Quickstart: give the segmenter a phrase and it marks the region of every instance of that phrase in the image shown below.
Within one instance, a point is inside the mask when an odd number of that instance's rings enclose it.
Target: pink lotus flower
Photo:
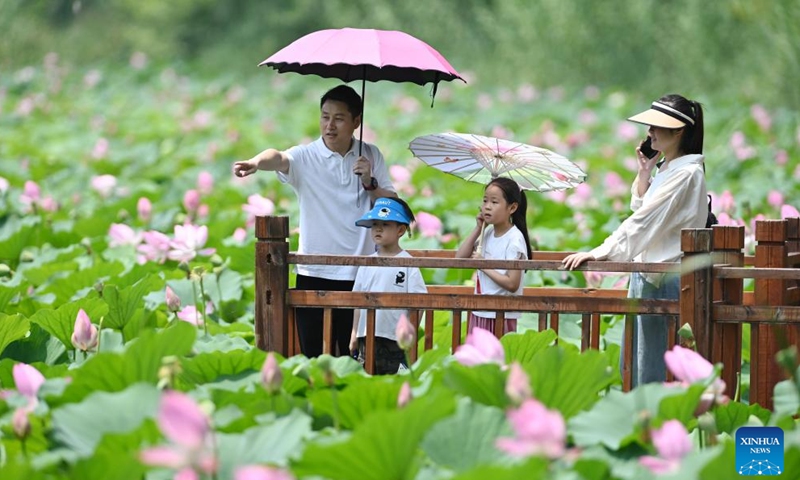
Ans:
[[[248,203],[242,206],[242,210],[247,213],[247,227],[252,227],[255,223],[255,217],[260,216],[269,216],[273,214],[275,207],[273,201],[258,194],[253,194],[248,197]]]
[[[755,120],[759,127],[763,132],[767,132],[771,129],[772,121],[770,114],[768,112],[762,105],[756,104],[751,107],[751,117]]]
[[[792,218],[800,217],[800,212],[794,206],[788,205],[783,205],[781,208],[781,219]]]
[[[204,321],[202,313],[197,309],[195,305],[188,305],[175,314],[178,319],[197,326],[202,326]],[[213,313],[213,308],[209,301],[206,305],[206,314]]]
[[[389,174],[392,179],[393,183],[398,184],[407,184],[411,179],[411,171],[404,166],[398,165],[393,165],[389,167]]]
[[[40,199],[40,188],[37,183],[29,180],[24,183],[23,192],[20,196],[20,201],[23,205],[27,207],[31,207],[36,204],[37,204]]]
[[[17,438],[22,439],[26,438],[30,434],[31,426],[28,416],[30,412],[27,408],[22,407],[15,410],[12,416],[12,429]]]
[[[26,407],[21,407],[28,411],[32,411],[38,403],[38,392],[45,381],[44,376],[35,368],[22,362],[14,365],[12,373],[17,393],[27,400]],[[5,399],[10,397],[15,392],[12,390],[0,390],[0,399]]]
[[[441,220],[436,216],[426,212],[420,211],[416,216],[416,223],[422,236],[434,238],[441,235],[443,227]]]
[[[247,230],[244,229],[239,227],[240,228],[236,228],[232,236],[233,239],[237,242],[241,244],[242,244],[246,241],[247,237]]]
[[[675,345],[672,350],[665,352],[664,356],[667,367],[677,379],[688,383],[692,383],[706,380],[714,374],[714,368],[712,364],[695,351]]]
[[[515,405],[519,405],[532,397],[532,393],[529,378],[518,362],[512,362],[505,386],[505,391],[508,397]]]
[[[105,198],[109,197],[112,193],[117,184],[117,179],[112,175],[99,175],[101,176],[96,176],[91,179],[91,186],[101,197]]]
[[[57,203],[53,197],[48,195],[40,200],[39,205],[43,211],[48,212],[54,212],[58,210],[59,206],[58,201]]]
[[[767,196],[767,200],[768,204],[775,208],[780,208],[783,204],[784,197],[782,193],[775,190],[771,190]]]
[[[109,144],[108,140],[104,138],[99,138],[93,148],[91,155],[93,159],[102,159],[106,157],[108,153]]]
[[[678,420],[669,420],[663,424],[661,428],[651,432],[652,441],[659,456],[644,456],[639,459],[641,465],[647,468],[655,474],[659,475],[674,472],[679,468],[681,460],[692,450],[692,443],[684,426]]]
[[[397,324],[395,333],[398,345],[402,350],[406,351],[411,348],[416,340],[417,331],[410,322],[405,314],[401,314]]]
[[[610,196],[621,196],[626,194],[630,191],[629,185],[626,184],[618,173],[611,171],[606,173],[604,180],[604,186],[606,190],[606,194]]]
[[[165,293],[165,302],[168,308],[172,312],[178,312],[181,308],[181,301],[180,299],[169,286],[166,286]]]
[[[281,389],[283,381],[283,375],[273,352],[269,352],[263,365],[261,371],[261,378],[262,384],[267,392],[270,394],[278,393]]]
[[[197,478],[197,472],[212,473],[217,470],[217,462],[213,452],[213,434],[208,417],[191,398],[184,394],[174,391],[167,391],[162,398],[157,418],[157,423],[164,436],[170,441],[169,445],[148,448],[140,452],[139,458],[146,465],[169,468],[179,470],[175,477],[183,479]]]
[[[638,127],[634,125],[629,122],[620,122],[617,127],[616,135],[618,139],[624,142],[628,142],[632,141],[636,139],[640,136],[640,132]]]
[[[77,315],[71,340],[73,345],[75,348],[85,352],[98,346],[98,337],[99,333],[97,327],[94,326],[88,316],[83,309],[80,309]]]
[[[495,444],[497,448],[513,456],[521,457],[533,455],[542,455],[552,459],[561,457],[565,452],[566,426],[562,416],[558,411],[549,410],[542,404],[534,399],[528,399],[517,409],[507,411],[507,418],[515,434],[513,438],[504,437],[497,439]]]
[[[135,246],[140,245],[142,238],[142,234],[136,231],[128,225],[115,223],[110,226],[108,234],[110,238],[109,247],[114,247],[130,245]]]
[[[183,205],[186,211],[190,214],[192,214],[196,211],[200,204],[200,194],[197,190],[191,189],[185,192],[183,199]]]
[[[208,226],[197,226],[190,224],[184,225],[176,225],[174,228],[174,240],[170,241],[169,246],[171,248],[167,255],[168,258],[180,262],[187,262],[192,260],[198,255],[205,256],[209,256],[215,253],[215,249],[211,248],[204,249],[208,236]]]
[[[145,197],[140,197],[137,203],[137,213],[139,220],[146,223],[150,221],[152,210],[152,205],[149,199]]]
[[[210,172],[206,171],[201,171],[198,176],[197,185],[197,189],[201,194],[206,195],[212,193],[214,185],[214,177]]]
[[[402,385],[398,395],[397,406],[399,408],[404,408],[413,398],[409,382],[405,381]]]
[[[170,240],[168,236],[158,231],[149,231],[143,233],[143,244],[137,247],[137,251],[142,254],[140,260],[147,261],[152,261],[160,263],[164,263],[167,259],[170,248]]]
[[[775,160],[776,164],[781,166],[786,165],[789,159],[789,156],[787,151],[783,149],[779,149],[775,154]]]
[[[685,385],[706,382],[715,374],[713,365],[695,351],[675,345],[671,351],[667,351],[664,356],[666,365],[673,375]],[[729,398],[724,395],[726,385],[724,381],[718,378],[712,382],[701,396],[700,403],[695,412],[696,416],[705,413],[713,404],[726,404]]]
[[[290,473],[280,469],[276,468],[261,466],[251,465],[238,468],[235,472],[234,480],[295,480],[295,477]]]
[[[458,348],[453,357],[463,365],[469,366],[488,363],[495,363],[499,365],[505,365],[505,354],[502,345],[495,335],[484,329],[478,328],[474,328],[471,333],[467,335],[466,342]]]

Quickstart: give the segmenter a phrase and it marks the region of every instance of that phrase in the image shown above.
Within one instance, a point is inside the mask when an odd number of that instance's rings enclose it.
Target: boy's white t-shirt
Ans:
[[[484,258],[490,259],[527,260],[527,250],[522,232],[514,225],[504,234],[497,238],[494,234],[494,226],[490,225],[485,229],[482,246]],[[490,295],[522,295],[524,282],[521,281],[519,287],[515,292],[511,292],[501,287],[480,270],[477,275],[480,286],[480,293],[476,284],[475,293]],[[474,315],[485,318],[495,318],[495,312],[474,311]],[[505,312],[505,319],[517,319],[521,316],[521,312]],[[508,270],[496,270],[504,275]]]
[[[363,266],[358,268],[353,291],[366,292],[413,293],[427,293],[427,289],[419,269],[414,267]],[[396,340],[396,328],[401,314],[408,314],[407,310],[376,309],[376,337],[381,337]],[[359,319],[357,334],[359,338],[366,336],[366,309],[361,309]],[[407,251],[403,250],[395,257],[412,257]],[[378,256],[375,252],[372,256]]]
[[[353,167],[358,157],[359,141],[354,138],[351,150],[343,156],[328,149],[320,137],[310,144],[292,147],[285,152],[289,158],[290,166],[288,174],[277,172],[281,182],[289,184],[298,196],[300,237],[298,253],[308,254],[355,255],[368,255],[376,251],[368,229],[356,226],[355,222],[371,209],[369,193],[361,186],[361,178],[353,173]],[[296,265],[297,274],[335,280],[353,280],[357,270],[356,266]],[[378,148],[365,142],[362,154],[369,159],[372,165],[372,174],[380,188],[394,191],[383,157]]]

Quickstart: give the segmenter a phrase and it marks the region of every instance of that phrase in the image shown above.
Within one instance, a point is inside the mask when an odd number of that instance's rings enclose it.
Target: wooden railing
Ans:
[[[310,291],[289,289],[289,264],[300,264],[474,269],[485,268],[561,271],[561,259],[570,252],[534,252],[532,260],[455,259],[453,251],[435,250],[411,251],[413,258],[290,254],[288,240],[289,226],[288,217],[258,217],[256,224],[256,339],[258,347],[288,356],[299,353],[294,322],[295,308],[323,307],[323,353],[333,353],[332,308],[367,308],[366,370],[372,374],[374,363],[375,310],[387,308],[409,309],[409,319],[417,328],[424,319],[424,350],[433,348],[434,311],[448,311],[452,319],[451,351],[461,343],[462,314],[472,310],[497,311],[497,326],[502,325],[505,312],[520,311],[538,314],[538,330],[550,328],[558,332],[560,315],[581,314],[581,349],[600,348],[601,314],[627,315],[652,314],[675,316],[669,327],[669,348],[679,341],[677,331],[684,323],[692,327],[698,352],[713,362],[721,362],[729,396],[733,395],[741,370],[742,326],[747,323],[751,329],[750,401],[771,409],[772,388],[784,375],[774,357],[779,349],[800,343],[800,271],[796,268],[800,261],[800,219],[757,221],[755,258],[744,256],[744,227],[715,226],[711,229],[687,229],[682,232],[682,260],[676,263],[588,262],[578,269],[583,271],[664,273],[678,271],[681,275],[680,299],[674,300],[628,299],[625,290],[557,287],[525,288],[521,297],[474,295],[470,286],[428,285],[428,294]],[[623,388],[630,389],[632,322],[627,321],[623,340],[626,354],[622,362]],[[744,291],[744,278],[755,278],[753,291]],[[410,354],[413,362],[419,353],[415,344]]]

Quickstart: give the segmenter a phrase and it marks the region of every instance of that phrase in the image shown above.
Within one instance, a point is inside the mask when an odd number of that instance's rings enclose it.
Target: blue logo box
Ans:
[[[741,427],[735,432],[736,450],[736,469],[739,475],[750,476],[781,475],[784,470],[784,431],[778,427]]]

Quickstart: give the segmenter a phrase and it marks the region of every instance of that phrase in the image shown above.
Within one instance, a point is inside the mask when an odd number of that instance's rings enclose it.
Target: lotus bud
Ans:
[[[183,205],[187,212],[191,213],[196,212],[200,204],[200,194],[197,190],[191,189],[185,192],[183,200]]]
[[[166,304],[170,312],[178,312],[181,308],[181,301],[180,299],[169,286],[166,286],[165,298]]]
[[[192,273],[191,272],[191,269],[188,262],[184,261],[181,261],[178,265],[179,270],[183,271],[188,274]]]
[[[19,408],[14,411],[12,418],[12,429],[17,438],[21,440],[26,438],[30,434],[31,426],[28,416],[28,411],[24,408]]]
[[[220,255],[215,253],[210,257],[210,261],[213,266],[215,267],[219,267],[224,265],[224,261]]]
[[[400,318],[397,325],[395,335],[396,333],[397,343],[400,348],[405,351],[409,350],[413,345],[416,340],[416,330],[408,320],[406,314],[401,314]]]
[[[89,252],[91,252],[92,248],[92,243],[91,239],[87,237],[83,237],[80,242],[80,245],[84,248]]]
[[[266,391],[271,395],[279,392],[281,389],[283,381],[283,375],[273,352],[269,352],[261,370],[261,377],[262,383]]]
[[[505,387],[505,391],[509,399],[516,405],[520,405],[526,400],[532,397],[532,395],[529,378],[518,362],[512,363]]]
[[[405,381],[403,384],[399,392],[398,397],[397,404],[398,408],[404,408],[413,398],[409,382]]]
[[[152,210],[152,205],[149,199],[145,197],[140,197],[137,203],[137,213],[139,220],[146,223],[150,221]]]
[[[102,295],[104,288],[104,284],[102,281],[98,281],[98,282],[94,284],[93,288],[101,295]]]
[[[71,340],[74,347],[85,352],[96,347],[98,343],[98,330],[91,322],[88,316],[83,309],[80,309],[77,315]]]

